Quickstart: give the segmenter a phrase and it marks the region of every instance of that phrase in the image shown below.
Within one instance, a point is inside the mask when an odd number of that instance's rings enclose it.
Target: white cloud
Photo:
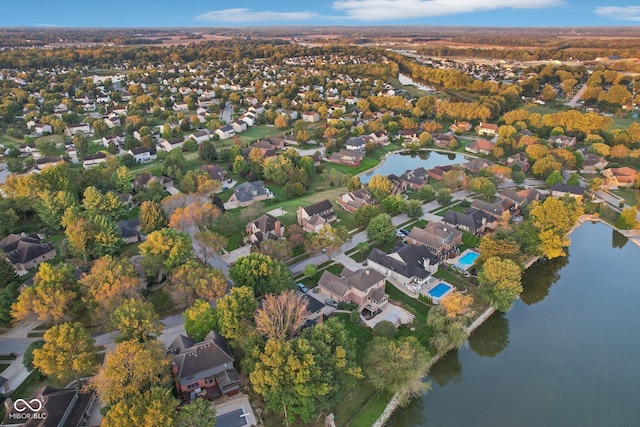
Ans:
[[[199,21],[233,23],[243,23],[258,22],[268,26],[271,22],[292,21],[303,21],[312,19],[318,17],[317,13],[308,11],[296,12],[255,11],[248,8],[230,8],[232,9],[215,10],[196,16],[195,20]]]
[[[563,4],[563,0],[336,0],[333,4],[333,9],[345,12],[349,18],[365,21],[382,21],[443,16],[464,13],[489,11],[503,8],[536,9],[559,6]]]
[[[598,7],[594,10],[596,14],[604,17],[616,20],[631,21],[640,21],[640,6],[627,6],[623,7],[615,6],[607,6],[603,7]]]

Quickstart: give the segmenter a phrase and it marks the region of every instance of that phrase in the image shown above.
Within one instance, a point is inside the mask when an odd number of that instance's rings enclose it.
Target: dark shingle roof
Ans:
[[[234,359],[225,341],[220,335],[212,330],[203,341],[199,343],[195,343],[189,338],[182,336],[175,339],[168,349],[168,353],[173,354],[173,362],[178,368],[177,378],[182,379],[202,372],[219,369],[221,371],[225,368],[224,364],[232,364],[226,368],[232,367]]]
[[[424,262],[431,264],[438,262],[424,245],[409,245],[403,247],[394,253],[388,254],[376,248],[369,254],[368,259],[391,270],[404,277],[409,278],[415,277],[419,279],[426,279],[431,273],[423,268]]]
[[[13,264],[24,264],[34,260],[43,255],[56,249],[52,243],[42,243],[40,238],[36,234],[25,236],[17,234],[12,234],[0,241],[0,249],[7,253],[8,260]]]
[[[333,206],[329,200],[326,199],[311,205],[303,208],[307,214],[307,215],[312,216],[329,210],[333,210]]]

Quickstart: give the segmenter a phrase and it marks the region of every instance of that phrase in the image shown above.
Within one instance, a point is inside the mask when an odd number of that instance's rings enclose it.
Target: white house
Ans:
[[[185,140],[181,137],[177,137],[177,138],[166,139],[162,139],[162,141],[157,145],[157,149],[168,152],[172,151],[174,149],[178,148],[182,148],[184,141]]]
[[[99,152],[93,155],[89,155],[82,158],[82,162],[84,170],[90,169],[102,163],[106,163],[107,155],[103,152]]]
[[[188,111],[188,104],[185,102],[176,102],[173,106],[173,110],[176,111]]]
[[[310,112],[303,112],[302,115],[302,120],[306,122],[312,123],[320,121],[319,120],[319,115],[318,113],[313,111],[308,111]]]
[[[243,122],[245,121],[238,120],[236,120],[232,122],[231,125],[236,133],[238,133],[243,132],[247,130],[247,123]]]
[[[254,126],[255,124],[255,117],[253,114],[249,113],[246,114],[242,116],[237,120],[242,121],[248,126]]]
[[[80,133],[84,135],[87,135],[91,133],[91,128],[89,124],[87,123],[78,123],[74,124],[69,124],[66,126],[65,133],[67,136],[71,137],[78,133]]]
[[[34,132],[39,135],[49,134],[53,132],[53,130],[50,124],[36,123],[33,127]]]
[[[138,147],[130,150],[127,152],[133,156],[137,163],[146,163],[157,159],[157,155],[156,150],[146,147]]]
[[[235,131],[233,127],[229,125],[225,125],[217,129],[215,132],[219,137],[222,140],[232,138],[236,135]]]
[[[210,139],[211,136],[207,130],[201,130],[195,132],[188,137],[193,140],[197,143],[199,144]]]

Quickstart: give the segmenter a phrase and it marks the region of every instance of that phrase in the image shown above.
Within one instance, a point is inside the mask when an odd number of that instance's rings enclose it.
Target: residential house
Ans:
[[[150,162],[157,159],[157,154],[155,149],[147,147],[138,147],[131,149],[127,153],[132,155],[137,164]]]
[[[188,111],[188,103],[184,102],[177,102],[172,106],[173,111]]]
[[[576,143],[576,137],[571,137],[563,135],[559,135],[555,136],[551,136],[548,140],[549,143],[555,145],[559,148],[565,148],[574,147]]]
[[[92,168],[106,162],[107,156],[105,152],[99,152],[93,155],[89,155],[82,158],[82,162],[84,170]]]
[[[494,165],[494,163],[488,160],[480,158],[472,159],[472,160],[461,165],[464,169],[471,173],[478,173],[482,170]]]
[[[629,167],[622,167],[618,168],[611,168],[603,170],[603,175],[605,178],[605,185],[611,188],[626,187],[635,185],[637,178],[637,171]]]
[[[59,165],[65,162],[61,156],[44,156],[39,158],[36,161],[36,167],[38,170],[42,170],[47,168],[50,167]]]
[[[76,134],[79,133],[83,135],[89,135],[91,132],[91,128],[89,124],[87,123],[77,123],[73,124],[68,124],[65,129],[65,133],[68,137],[72,137]]]
[[[304,122],[313,123],[318,122],[320,118],[318,113],[313,111],[302,112],[302,119]]]
[[[202,342],[197,343],[192,339],[183,335],[178,336],[168,348],[167,352],[173,359],[171,370],[177,392],[188,401],[200,396],[215,397],[222,395],[233,395],[239,393],[239,376],[233,364],[234,358],[224,339],[216,331],[211,331]]]
[[[0,249],[5,253],[7,258],[17,272],[26,271],[56,256],[56,250],[52,242],[43,243],[40,237],[35,234],[28,235],[24,234],[11,234],[0,241]]]
[[[507,160],[507,166],[511,167],[514,165],[518,165],[521,169],[521,171],[525,173],[529,171],[530,167],[530,163],[528,157],[524,152],[520,152],[508,157]]]
[[[203,165],[198,168],[207,173],[211,179],[213,179],[222,182],[226,181],[228,178],[227,172],[223,170],[221,166],[217,165]]]
[[[207,130],[199,130],[189,135],[189,139],[195,140],[194,141],[198,144],[207,141],[211,138],[211,136]]]
[[[444,166],[437,166],[433,168],[428,171],[428,177],[429,177],[437,181],[441,181],[444,177],[445,174],[450,171],[456,169],[454,165],[446,165]]]
[[[42,123],[35,123],[33,127],[33,130],[35,134],[39,135],[43,135],[53,133],[53,130],[50,124]]]
[[[20,154],[23,157],[31,155],[38,152],[38,151],[37,147],[35,143],[30,143],[26,144],[20,144],[19,148]]]
[[[393,185],[392,189],[391,194],[395,196],[403,193],[407,190],[408,186],[408,184],[405,180],[398,176],[394,174],[390,174],[386,176]]]
[[[488,229],[493,229],[497,225],[497,221],[495,217],[477,209],[469,208],[466,213],[462,213],[452,210],[448,210],[444,216],[442,222],[463,231],[467,231],[471,233],[481,235]]]
[[[234,187],[232,195],[229,200],[229,203],[233,203],[239,206],[247,206],[257,201],[268,199],[273,197],[273,195],[269,189],[265,187],[263,181],[257,181],[253,182],[246,182]]]
[[[284,230],[285,228],[280,221],[270,215],[263,215],[258,218],[248,223],[246,227],[246,232],[249,237],[252,244],[259,244],[265,240],[276,240],[284,236]]]
[[[478,127],[476,132],[480,135],[484,135],[485,137],[497,135],[498,131],[498,127],[496,124],[486,123],[481,122]]]
[[[318,285],[321,291],[337,302],[351,302],[357,305],[360,313],[366,310],[373,315],[377,313],[388,301],[388,295],[384,293],[385,281],[385,276],[372,268],[360,269],[354,272],[344,267],[339,277],[325,270],[319,280]]]
[[[379,131],[373,132],[368,135],[365,136],[365,141],[371,141],[378,146],[385,146],[389,144],[390,143],[389,141],[388,134],[386,130],[381,130]]]
[[[417,143],[419,142],[419,138],[418,133],[416,130],[410,129],[405,129],[398,131],[397,137],[401,139],[403,145],[408,144]]]
[[[455,133],[459,133],[470,132],[472,128],[472,124],[466,121],[462,121],[464,122],[454,122],[449,128],[450,131]]]
[[[349,137],[345,143],[345,147],[347,150],[354,151],[364,151],[365,149],[366,142],[364,138],[362,137]]]
[[[327,161],[355,167],[359,166],[364,156],[361,152],[349,150],[342,149],[336,153],[332,153],[330,157],[327,160]]]
[[[256,121],[256,120],[255,116],[251,113],[247,113],[238,118],[239,121],[243,121],[246,125],[250,127],[255,125]]]
[[[608,165],[608,161],[596,154],[589,153],[584,155],[582,171],[585,173],[595,173],[604,169]]]
[[[479,210],[493,216],[497,219],[501,219],[503,213],[508,210],[511,204],[503,199],[499,199],[492,203],[487,202],[482,200],[474,199],[471,204],[471,208]]]
[[[530,189],[524,189],[516,192],[515,190],[511,189],[503,189],[496,195],[500,198],[509,202],[515,211],[519,211],[523,206],[530,205],[533,201],[542,200],[543,196],[538,190],[532,188]]]
[[[367,259],[367,266],[382,274],[393,282],[408,288],[413,291],[419,292],[423,285],[427,283],[432,275],[438,270],[439,260],[429,252],[426,246],[418,245],[407,245],[394,252],[388,254],[376,248],[372,250]]]
[[[572,185],[558,183],[551,186],[549,194],[553,197],[562,197],[568,195],[581,201],[584,195],[585,189],[584,187]]]
[[[467,151],[476,154],[481,154],[488,155],[493,147],[493,143],[485,139],[477,139],[465,146],[465,151]]]
[[[371,195],[366,188],[362,188],[348,193],[342,194],[338,197],[337,202],[342,208],[349,212],[353,213],[363,206],[370,205],[372,201]]]
[[[428,184],[428,172],[424,167],[420,167],[413,170],[407,170],[398,177],[404,181],[406,186],[414,189],[418,189],[423,186]]]
[[[123,134],[119,135],[112,135],[104,136],[101,141],[101,144],[107,149],[112,142],[117,148],[120,148],[122,144],[124,144],[125,140],[125,136],[126,135]]]
[[[211,98],[205,97],[201,97],[199,98],[198,99],[197,104],[199,107],[206,108],[213,104],[214,102]]]
[[[224,125],[216,130],[215,132],[219,137],[219,139],[223,140],[235,137],[236,133],[234,129],[231,125]]]
[[[451,148],[452,146],[457,147],[457,143],[458,143],[457,139],[455,135],[451,133],[437,133],[433,132],[435,133],[431,133],[432,140],[434,145],[443,148]]]
[[[139,242],[141,239],[140,232],[141,226],[139,217],[133,219],[117,221],[116,226],[120,230],[121,236],[125,243],[130,244]]]
[[[312,205],[304,207],[300,206],[298,207],[297,216],[297,222],[305,231],[312,232],[318,232],[325,224],[329,224],[337,220],[337,215],[335,214],[333,206],[330,201],[325,199]]]
[[[177,138],[164,139],[155,147],[159,150],[169,152],[175,149],[181,149],[185,141],[183,137],[175,137]]]
[[[239,120],[236,120],[231,123],[233,130],[237,133],[245,132],[247,129],[247,123],[243,121]]]
[[[2,425],[32,427],[48,427],[52,426],[69,427],[80,427],[89,425],[94,407],[98,400],[95,391],[90,391],[83,387],[81,390],[74,389],[60,389],[45,385],[39,388],[27,399],[28,403],[23,406],[15,404],[10,397],[4,402],[6,410],[5,421]],[[40,404],[35,404],[36,400]],[[21,421],[16,424],[16,420]]]
[[[451,252],[456,253],[458,244],[459,246],[462,242],[463,233],[457,229],[442,223],[432,221],[424,228],[413,227],[407,237],[407,242],[412,245],[423,245],[435,256],[440,259],[447,257]]]

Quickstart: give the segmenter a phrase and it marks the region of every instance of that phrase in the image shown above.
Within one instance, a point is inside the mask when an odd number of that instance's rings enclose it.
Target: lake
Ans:
[[[387,425],[392,427],[427,426],[640,426],[640,411],[638,385],[640,375],[638,327],[640,323],[640,282],[640,248],[606,225],[588,223],[579,227],[571,236],[572,243],[567,258],[539,262],[526,271],[523,279],[524,291],[521,298],[506,315],[494,315],[471,335],[467,345],[457,352],[453,352],[433,367],[430,376],[433,388],[430,393],[397,411]]]
[[[450,154],[445,154],[432,151],[423,150],[418,152],[407,152],[391,154],[385,158],[379,167],[371,171],[366,172],[360,175],[361,184],[367,184],[373,175],[385,175],[394,174],[399,175],[410,169],[414,169],[421,167],[428,169],[439,166],[463,163],[469,160],[462,155]]]
[[[407,85],[416,86],[417,88],[427,92],[435,92],[435,89],[433,87],[422,84],[415,81],[410,77],[406,75],[402,74],[399,74],[398,79],[401,84],[407,86]]]

